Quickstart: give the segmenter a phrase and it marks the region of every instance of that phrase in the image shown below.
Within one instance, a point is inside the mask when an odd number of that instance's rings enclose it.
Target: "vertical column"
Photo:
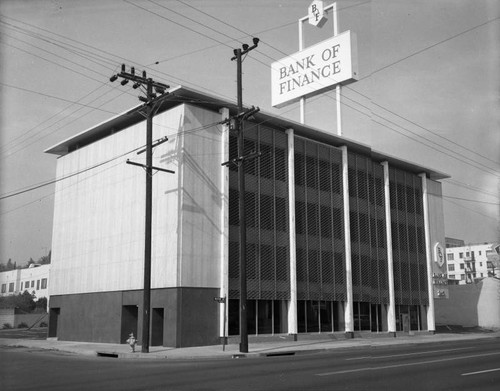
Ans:
[[[293,129],[288,129],[286,133],[288,137],[288,185],[289,207],[288,213],[289,215],[289,227],[290,269],[290,299],[288,311],[288,334],[293,335],[295,341],[297,338],[298,329],[297,308],[297,289],[296,266],[296,240],[295,207],[295,181],[294,158],[294,133]]]
[[[298,20],[299,40],[299,51],[302,51],[304,46],[303,29],[303,24],[307,19],[308,21],[308,16],[302,18]],[[299,111],[300,115],[300,122],[301,124],[305,124],[305,112],[306,100],[304,96],[303,95],[300,99],[300,107]]]
[[[423,210],[424,216],[425,243],[425,247],[427,271],[429,304],[427,312],[427,329],[429,332],[434,333],[435,329],[434,298],[432,272],[432,260],[429,215],[427,180],[425,172],[418,175],[421,177],[422,183]]]
[[[395,302],[394,275],[393,264],[392,232],[391,221],[390,189],[389,170],[389,165],[387,161],[381,163],[384,170],[384,202],[385,208],[386,230],[387,263],[388,269],[389,302],[387,310],[387,329],[389,333],[396,333]]]
[[[219,318],[220,332],[219,334],[223,342],[227,342],[228,330],[227,317],[228,299],[228,278],[229,256],[228,252],[229,240],[228,241],[229,233],[229,171],[226,166],[221,166],[220,181],[220,261],[220,297],[225,298],[226,302],[225,305],[220,306]],[[220,143],[220,149],[222,157],[222,161],[229,161],[229,124],[223,124],[222,129]],[[230,117],[229,108],[224,108],[220,110],[222,122]]]
[[[342,126],[341,103],[341,85],[337,84],[335,88],[336,94],[336,103],[337,125],[337,135],[342,137]],[[334,36],[338,35],[338,19],[337,4],[336,2],[332,4],[333,16],[333,27],[334,29],[333,34]]]
[[[347,146],[341,146],[342,154],[342,170],[343,192],[344,223],[345,245],[345,274],[346,280],[346,301],[344,310],[345,316],[345,332],[347,337],[353,337],[354,329],[353,302],[352,268],[351,244],[350,225],[349,187],[348,178],[348,153]]]

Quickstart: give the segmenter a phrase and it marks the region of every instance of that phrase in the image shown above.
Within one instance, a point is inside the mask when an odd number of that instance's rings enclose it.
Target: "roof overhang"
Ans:
[[[386,161],[392,166],[418,174],[425,173],[428,178],[435,180],[449,178],[448,175],[421,166],[380,152],[374,151],[369,146],[350,139],[268,113],[260,111],[253,115],[253,122],[281,130],[293,129],[295,135],[311,139],[336,147],[346,146],[348,150],[368,156],[378,162]],[[62,141],[44,151],[45,152],[61,156],[80,146],[87,145],[112,134],[132,126],[145,120],[143,110],[145,104],[140,104],[101,123]],[[206,109],[219,112],[223,108],[228,108],[231,116],[238,113],[237,104],[233,101],[214,96],[181,86],[170,89],[169,93],[159,98],[157,102],[159,102],[158,113],[166,111],[181,104],[189,104],[202,107]]]

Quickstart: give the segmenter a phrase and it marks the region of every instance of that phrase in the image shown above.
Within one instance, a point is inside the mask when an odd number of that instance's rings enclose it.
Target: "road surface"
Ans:
[[[165,390],[170,391],[185,390],[274,390],[402,390],[408,391],[449,390],[498,390],[500,385],[500,337],[467,341],[394,346],[360,347],[289,356],[207,360],[137,359],[123,359],[74,355],[69,353],[9,347],[0,347],[0,382],[2,391],[41,390]]]

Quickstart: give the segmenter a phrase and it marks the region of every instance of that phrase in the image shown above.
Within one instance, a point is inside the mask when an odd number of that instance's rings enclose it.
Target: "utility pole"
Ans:
[[[170,87],[165,84],[156,82],[151,78],[147,78],[146,71],[143,71],[142,76],[135,75],[135,67],[132,67],[130,72],[126,72],[125,64],[123,64],[120,73],[113,75],[110,79],[111,83],[115,81],[120,77],[123,78],[120,85],[124,86],[130,81],[134,82],[133,86],[134,90],[140,87],[145,88],[145,96],[139,96],[139,100],[145,103],[146,113],[146,165],[127,160],[127,164],[143,167],[146,171],[146,192],[145,215],[145,239],[144,262],[143,314],[142,341],[142,345],[141,349],[142,353],[149,353],[151,284],[151,264],[152,242],[152,185],[153,169],[169,173],[175,173],[172,171],[152,166],[153,132],[152,121],[157,107],[156,103],[160,98],[155,94],[157,93],[161,96],[165,94],[165,90]],[[155,146],[168,140],[165,138],[155,144]]]
[[[235,119],[235,125],[238,136],[238,156],[237,160],[238,166],[239,215],[239,266],[240,288],[240,315],[239,319],[240,335],[240,352],[244,353],[248,353],[247,305],[246,241],[245,195],[245,174],[244,163],[250,156],[244,156],[243,120],[260,110],[254,107],[245,112],[243,111],[242,94],[242,55],[246,54],[258,46],[259,38],[253,38],[253,47],[243,43],[242,48],[233,49],[234,56],[231,61],[237,60],[237,97],[238,113]],[[253,153],[251,157],[257,157]]]

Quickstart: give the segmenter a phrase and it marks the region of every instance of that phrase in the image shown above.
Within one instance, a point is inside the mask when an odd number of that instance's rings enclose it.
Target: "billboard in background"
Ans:
[[[298,100],[303,96],[315,95],[331,88],[340,83],[346,84],[358,79],[356,37],[354,33],[347,31],[335,36],[275,62],[271,64],[272,106],[280,107]]]

